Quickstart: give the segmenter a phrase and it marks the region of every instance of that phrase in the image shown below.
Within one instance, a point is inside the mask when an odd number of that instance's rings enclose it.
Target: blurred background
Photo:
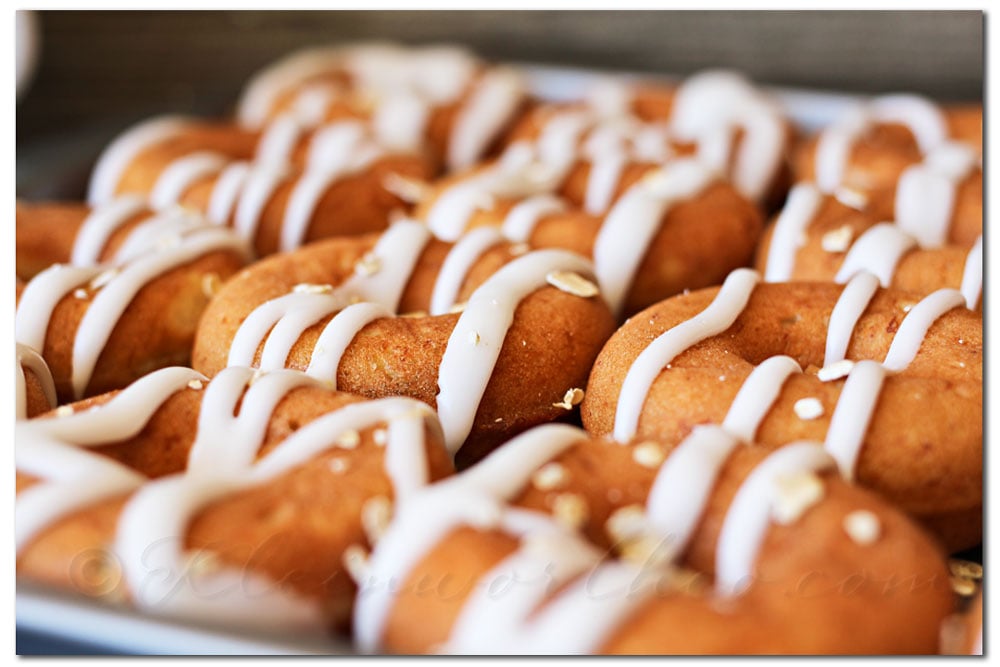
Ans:
[[[734,67],[765,84],[853,92],[915,91],[943,100],[979,100],[983,93],[984,18],[982,12],[788,11],[711,12],[707,11],[342,11],[320,12],[249,11],[163,12],[109,11],[50,11],[31,13],[18,33],[19,69],[35,55],[33,75],[21,89],[17,109],[17,179],[19,195],[50,196],[71,193],[78,183],[45,181],[55,165],[66,165],[65,173],[87,169],[101,146],[132,121],[157,113],[176,112],[214,115],[227,113],[247,77],[284,53],[306,46],[367,39],[391,39],[409,43],[459,42],[489,59],[683,75],[708,67]],[[36,40],[24,40],[33,24]]]

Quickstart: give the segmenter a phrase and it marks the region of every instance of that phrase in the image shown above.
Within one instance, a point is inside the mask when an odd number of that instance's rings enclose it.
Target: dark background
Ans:
[[[674,11],[347,11],[315,12],[254,11],[158,12],[114,11],[39,11],[43,50],[34,82],[17,107],[18,193],[39,196],[72,192],[78,183],[53,184],[45,181],[54,164],[85,170],[99,148],[130,122],[158,113],[177,112],[218,115],[229,111],[245,80],[256,70],[289,51],[305,46],[374,38],[416,43],[458,41],[490,59],[684,75],[708,67],[737,67],[761,83],[852,92],[914,91],[942,100],[981,100],[983,89],[984,21],[982,12],[749,11],[745,12]]]

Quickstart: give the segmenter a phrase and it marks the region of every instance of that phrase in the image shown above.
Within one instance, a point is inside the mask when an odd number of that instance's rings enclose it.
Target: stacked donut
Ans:
[[[884,97],[804,141],[776,102],[737,74],[709,71],[672,85],[603,78],[575,102],[530,98],[519,72],[451,47],[407,48],[381,43],[305,51],[286,58],[250,79],[231,119],[156,118],[124,132],[98,158],[86,203],[17,203],[17,566],[20,579],[175,618],[288,633],[352,632],[358,650],[403,653],[932,653],[966,648],[946,555],[982,541],[981,157],[974,110],[943,112],[918,97]]]

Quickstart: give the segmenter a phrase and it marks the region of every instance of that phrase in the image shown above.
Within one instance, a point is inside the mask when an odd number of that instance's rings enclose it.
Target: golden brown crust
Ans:
[[[979,511],[982,500],[982,316],[965,309],[954,309],[932,325],[914,361],[905,372],[887,377],[858,459],[857,480],[919,517]],[[822,366],[827,322],[843,287],[831,283],[758,284],[745,310],[730,329],[681,353],[658,375],[646,399],[638,425],[638,435],[678,443],[698,423],[722,423],[735,395],[754,366],[769,357],[781,354],[792,356],[808,372],[790,377],[756,433],[759,443],[772,447],[801,439],[823,441],[845,380],[822,382],[813,373]],[[620,388],[630,365],[654,337],[701,312],[719,290],[713,288],[670,299],[635,316],[610,339],[593,367],[581,413],[587,430],[598,435],[611,432]],[[908,306],[915,304],[920,297],[890,289],[879,291],[854,330],[847,352],[848,359],[883,359]],[[818,398],[825,410],[817,419],[802,420],[793,408],[800,398]],[[979,541],[981,526],[974,526],[950,547],[971,546]]]

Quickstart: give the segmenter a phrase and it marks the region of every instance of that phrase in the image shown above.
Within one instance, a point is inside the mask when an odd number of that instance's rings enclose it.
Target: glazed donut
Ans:
[[[16,348],[17,363],[16,367],[15,404],[15,419],[21,419],[32,418],[55,407],[57,403],[56,397],[55,386],[51,373],[45,361],[37,351],[25,345],[17,343]]]
[[[979,543],[982,532],[982,317],[966,308],[961,293],[943,288],[922,299],[909,293],[879,288],[875,276],[861,271],[843,287],[829,283],[760,284],[758,273],[741,268],[729,276],[723,286],[671,298],[636,315],[610,339],[593,366],[581,412],[585,427],[593,434],[611,434],[620,441],[649,436],[676,443],[699,424],[720,424],[737,396],[744,391],[756,396],[765,417],[756,430],[743,429],[741,437],[773,448],[801,438],[825,442],[844,476],[874,490],[931,527],[953,551]]]
[[[953,239],[964,245],[971,245],[982,230],[982,108],[978,106],[940,108],[929,100],[915,95],[886,95],[852,108],[833,124],[801,146],[794,159],[795,181],[813,181],[824,194],[842,193],[877,219],[892,219],[904,230],[917,237],[921,246],[940,244],[948,237],[949,225]]]
[[[396,502],[452,470],[433,414],[423,403],[401,398],[366,401],[324,388],[321,383],[293,370],[264,374],[248,369],[228,368],[211,381],[191,369],[173,367],[150,373],[124,390],[63,407],[44,418],[18,422],[16,435],[17,497],[15,512],[18,577],[114,602],[128,602],[149,613],[176,615],[192,620],[288,629],[326,628],[346,622],[355,588],[345,571],[354,555],[382,528]]]
[[[351,120],[331,124],[310,141],[310,152],[304,153],[305,171],[277,155],[265,135],[257,146],[257,135],[234,127],[183,118],[169,117],[146,121],[126,131],[108,146],[97,161],[90,183],[88,200],[91,205],[107,205],[118,195],[140,195],[148,198],[152,208],[163,209],[178,205],[203,213],[213,223],[230,225],[251,243],[259,256],[294,248],[314,239],[379,231],[387,226],[390,214],[404,204],[382,185],[390,174],[427,179],[432,173],[429,160],[417,154],[391,153],[373,141],[362,122]]]
[[[527,252],[525,247],[507,243],[495,229],[477,230],[453,245],[436,240],[420,222],[401,220],[382,235],[318,242],[294,252],[263,259],[227,283],[205,311],[194,343],[193,366],[210,377],[228,365],[246,365],[269,369],[286,367],[302,370],[345,391],[372,397],[406,395],[437,407],[450,451],[460,452],[459,464],[473,461],[520,430],[564,416],[579,402],[588,370],[601,346],[614,329],[614,321],[594,282],[590,262],[575,254],[558,250]]]
[[[36,275],[26,285],[18,280],[15,341],[40,352],[50,368],[60,403],[121,388],[147,373],[165,366],[189,363],[196,328],[203,309],[222,281],[235,273],[250,259],[246,244],[232,231],[214,226],[184,225],[157,239],[153,247],[131,251],[125,243],[118,254],[128,251],[123,263],[86,266],[56,264]]]
[[[643,654],[738,653],[936,653],[939,627],[953,605],[943,554],[919,528],[879,498],[828,473],[837,465],[818,443],[797,442],[775,452],[742,443],[719,427],[705,426],[669,454],[654,441],[620,445],[565,425],[549,425],[526,432],[462,474],[421,490],[402,505],[361,570],[354,618],[355,638],[362,651],[383,648],[399,653],[639,653]],[[651,546],[616,561],[602,559],[602,548],[623,546],[622,538]],[[577,512],[559,512],[565,498],[577,498]],[[596,547],[575,531],[584,524],[587,535],[599,535]],[[655,462],[640,453],[652,447],[660,452]]]
[[[367,117],[379,142],[396,150],[411,152],[427,147],[450,170],[470,167],[486,155],[518,115],[526,100],[526,88],[519,73],[507,66],[488,66],[464,49],[448,46],[410,47],[374,42],[327,48],[308,49],[291,54],[255,75],[246,86],[237,105],[237,120],[242,127],[258,130],[269,124],[280,127],[276,132],[287,135],[304,133],[346,112]]]
[[[532,248],[563,248],[594,258],[596,279],[613,312],[622,317],[684,290],[717,284],[733,269],[749,263],[764,222],[757,208],[702,163],[692,158],[678,158],[662,166],[628,165],[625,190],[606,214],[593,215],[574,207],[571,203],[552,194],[551,182],[532,178],[540,172],[548,172],[545,161],[519,148],[508,150],[498,163],[433,185],[415,207],[414,216],[425,221],[440,239],[458,238],[466,229],[487,226],[498,227],[513,242],[527,242]]]
[[[981,309],[983,273],[982,230],[960,230],[953,226],[947,238],[936,236],[932,239],[906,231],[897,223],[884,222],[834,196],[824,195],[814,184],[802,183],[793,187],[786,205],[766,232],[758,253],[757,265],[768,281],[833,281],[844,284],[856,271],[865,270],[877,275],[883,287],[892,286],[924,296],[944,287],[959,289],[965,298],[967,307]]]
[[[780,106],[738,74],[727,71],[703,71],[672,87],[652,84],[628,84],[608,79],[592,87],[584,103],[540,106],[523,119],[509,136],[508,144],[532,143],[564,172],[564,195],[594,215],[606,211],[613,199],[614,183],[628,178],[628,163],[661,164],[677,156],[694,155],[712,170],[727,177],[744,197],[769,206],[780,201],[788,182],[788,155],[794,131]]]

